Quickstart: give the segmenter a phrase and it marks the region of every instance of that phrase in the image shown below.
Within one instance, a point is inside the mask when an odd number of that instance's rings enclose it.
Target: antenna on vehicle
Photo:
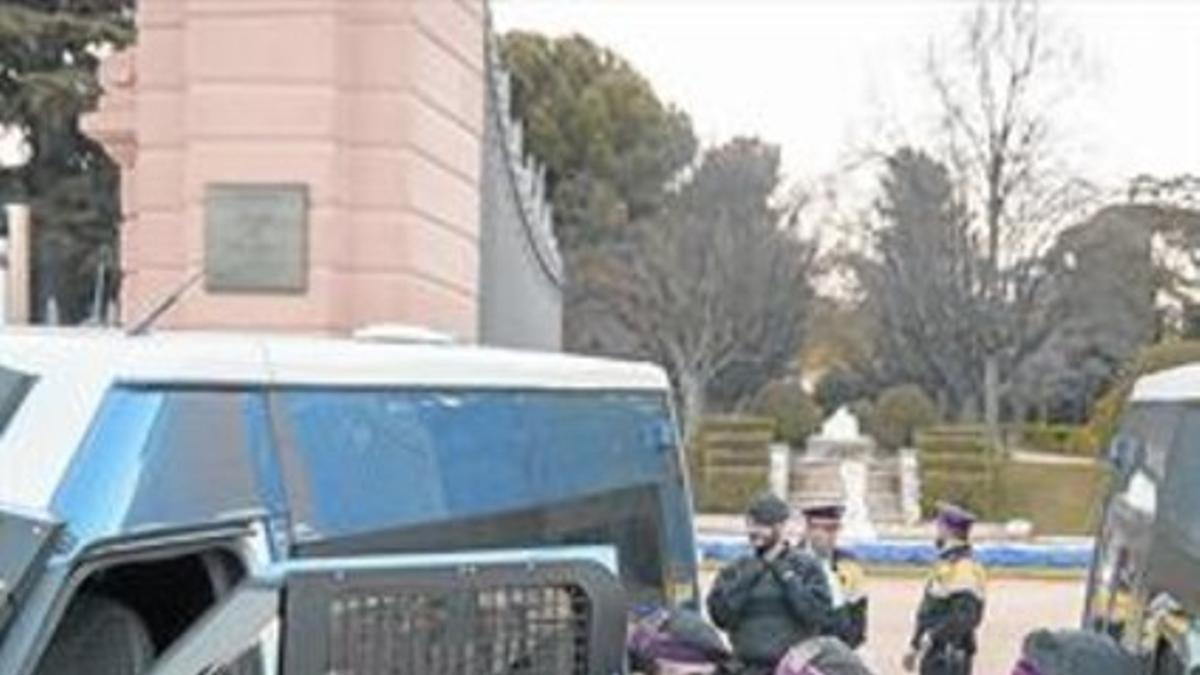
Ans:
[[[170,294],[153,307],[149,313],[130,327],[125,333],[129,336],[140,336],[146,334],[158,319],[174,307],[191,288],[204,278],[204,271],[200,270],[188,278]]]

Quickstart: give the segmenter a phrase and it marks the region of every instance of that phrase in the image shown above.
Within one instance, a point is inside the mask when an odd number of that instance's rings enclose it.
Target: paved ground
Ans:
[[[975,675],[1009,675],[1024,634],[1036,627],[1065,627],[1077,625],[1080,618],[1084,593],[1082,581],[1043,581],[994,579],[989,585],[989,603],[981,640],[981,651],[975,669]],[[871,581],[871,618],[869,648],[871,660],[880,675],[902,674],[899,662],[911,634],[912,618],[921,590],[920,580],[895,578],[877,579]]]
[[[981,653],[977,660],[975,675],[1009,675],[1024,635],[1034,627],[1066,627],[1078,625],[1084,594],[1083,581],[1056,581],[993,579],[989,586],[989,604],[981,639]],[[902,675],[899,663],[911,634],[912,617],[921,592],[921,581],[915,578],[879,577],[870,579],[871,617],[868,656],[879,675]]]

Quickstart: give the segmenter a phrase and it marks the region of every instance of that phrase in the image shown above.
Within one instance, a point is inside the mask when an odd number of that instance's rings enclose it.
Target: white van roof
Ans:
[[[83,439],[106,391],[114,384],[163,385],[386,387],[669,392],[669,382],[663,370],[653,365],[548,353],[525,352],[452,345],[404,344],[356,339],[210,333],[157,333],[132,337],[120,332],[72,329],[0,329],[0,367],[36,376],[38,380],[0,437],[0,504],[35,509],[47,509],[57,483]]]
[[[0,366],[41,375],[57,369],[70,369],[76,378],[97,378],[111,382],[154,384],[215,384],[335,386],[392,386],[615,390],[667,390],[670,384],[663,370],[651,364],[558,354],[495,349],[472,346],[409,343],[362,339],[191,332],[128,336],[119,332],[70,329],[0,330]]]
[[[1167,370],[1138,379],[1131,396],[1132,402],[1171,402],[1200,401],[1200,363]]]

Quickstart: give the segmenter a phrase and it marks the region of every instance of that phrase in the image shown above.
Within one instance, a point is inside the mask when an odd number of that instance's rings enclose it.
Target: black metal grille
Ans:
[[[351,675],[585,675],[588,671],[588,639],[591,613],[587,596],[577,586],[561,586],[402,590],[383,593],[360,590],[339,594],[329,606],[330,672]]]
[[[404,569],[372,568],[315,570],[288,576],[285,601],[284,671],[290,675],[610,675],[621,672],[624,659],[626,603],[618,577],[592,562],[508,563]]]

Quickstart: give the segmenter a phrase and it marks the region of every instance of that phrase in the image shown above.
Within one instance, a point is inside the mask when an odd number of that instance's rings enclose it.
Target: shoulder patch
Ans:
[[[864,567],[855,559],[844,559],[838,561],[835,570],[838,579],[849,601],[855,601],[865,595],[865,589],[866,573]]]

